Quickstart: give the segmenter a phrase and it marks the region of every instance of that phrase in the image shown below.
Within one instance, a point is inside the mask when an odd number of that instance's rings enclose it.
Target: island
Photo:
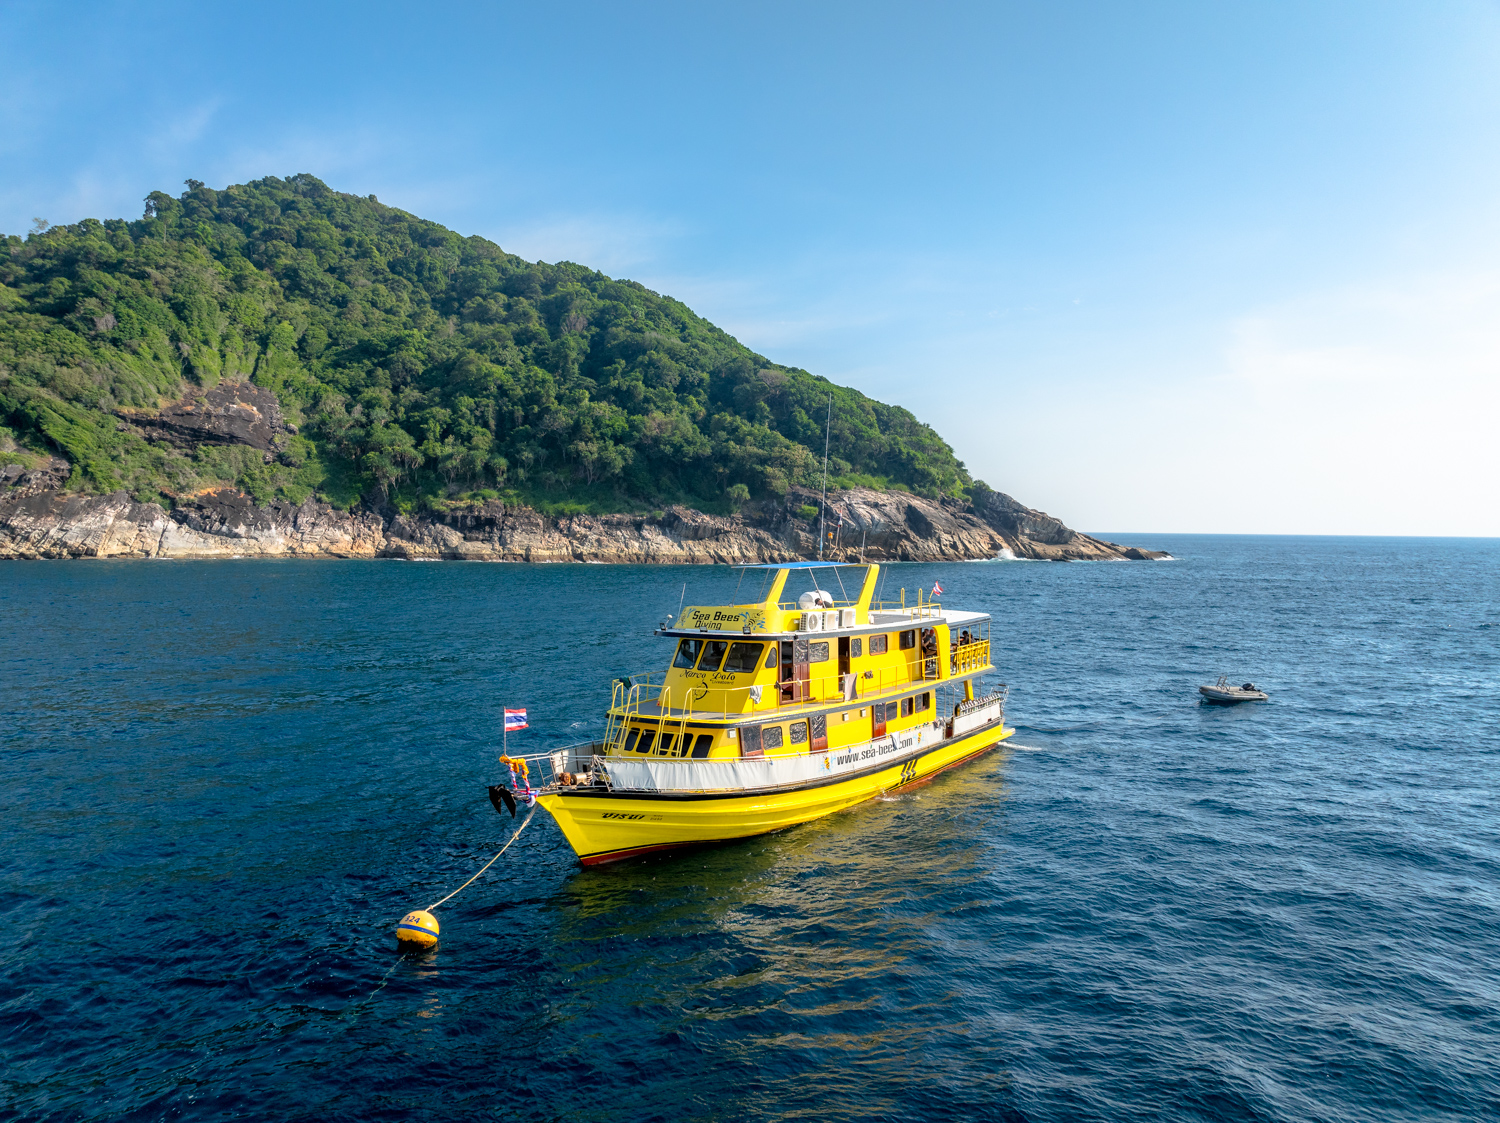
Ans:
[[[1167,555],[1090,538],[972,478],[946,441],[906,410],[760,356],[674,299],[574,263],[528,262],[479,237],[466,237],[368,197],[339,193],[307,174],[212,189],[193,179],[178,197],[151,192],[140,220],[87,220],[0,239],[0,558],[356,557],[653,563],[753,563],[808,558],[933,561],[1007,556],[1051,560],[1153,560]],[[830,454],[823,488],[825,423]]]

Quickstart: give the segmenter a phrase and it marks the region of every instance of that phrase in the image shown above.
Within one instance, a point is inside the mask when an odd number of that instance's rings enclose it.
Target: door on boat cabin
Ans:
[[[794,643],[790,641],[782,641],[778,644],[779,650],[779,673],[778,680],[782,703],[794,702],[795,689],[794,685],[795,677],[793,657],[794,653]]]
[[[742,758],[760,758],[763,754],[761,731],[761,725],[756,724],[738,726],[738,737],[740,748],[740,754]]]
[[[815,714],[809,719],[811,736],[809,752],[825,752],[828,746],[827,731],[827,714]]]
[[[852,699],[853,693],[851,688],[852,682],[850,675],[851,663],[851,641],[850,637],[845,636],[838,639],[838,657],[839,689],[842,696],[847,700]]]
[[[875,740],[885,736],[886,732],[885,712],[886,703],[877,701],[872,704],[871,711],[872,728],[871,739]]]
[[[793,702],[803,702],[810,699],[810,669],[811,659],[810,642],[806,636],[796,636],[792,642],[792,662],[795,684],[793,692]]]
[[[938,666],[937,659],[938,649],[936,628],[931,627],[921,628],[921,652],[923,659],[923,679],[936,679],[938,675]]]

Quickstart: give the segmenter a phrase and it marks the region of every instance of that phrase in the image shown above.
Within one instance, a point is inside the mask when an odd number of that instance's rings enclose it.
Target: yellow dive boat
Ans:
[[[500,758],[512,768],[511,790],[492,789],[492,799],[537,801],[552,814],[583,865],[597,864],[668,848],[747,837],[803,823],[914,784],[986,752],[1014,731],[1003,727],[1005,686],[976,698],[974,679],[992,670],[988,614],[950,610],[918,593],[914,605],[872,603],[880,566],[824,562],[752,566],[770,579],[764,596],[754,603],[686,608],[655,632],[678,641],[666,671],[615,680],[604,740],[540,754]],[[817,587],[785,602],[789,575],[833,576],[843,593],[844,571],[864,569],[857,597],[836,597]]]

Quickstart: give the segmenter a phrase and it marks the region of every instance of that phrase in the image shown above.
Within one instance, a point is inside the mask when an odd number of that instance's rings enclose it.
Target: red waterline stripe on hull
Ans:
[[[998,740],[993,743],[971,754],[942,767],[909,783],[889,790],[896,791],[902,791],[929,783],[937,777],[949,770],[960,767],[997,748],[1003,741]]]
[[[608,863],[653,852],[691,847],[712,845],[719,842],[735,841],[734,837],[725,839],[695,840],[678,843],[659,844],[616,851],[599,853],[579,858],[580,865],[588,866]]]

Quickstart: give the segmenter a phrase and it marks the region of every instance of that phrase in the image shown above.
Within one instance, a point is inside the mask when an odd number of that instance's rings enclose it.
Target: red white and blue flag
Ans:
[[[526,709],[515,709],[505,708],[504,713],[504,728],[505,732],[515,731],[528,728]]]
[[[943,590],[940,584],[935,582],[932,588],[932,595],[942,595]]]

